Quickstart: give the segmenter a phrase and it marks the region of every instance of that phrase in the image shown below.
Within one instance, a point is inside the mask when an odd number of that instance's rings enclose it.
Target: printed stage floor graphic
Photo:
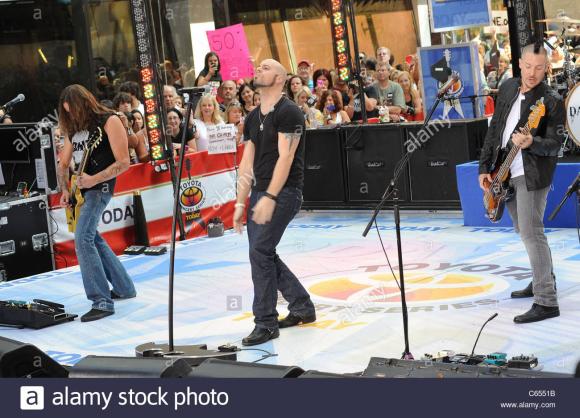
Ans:
[[[533,324],[515,325],[512,317],[528,310],[533,302],[529,299],[510,300],[510,292],[525,287],[531,278],[528,259],[521,241],[511,228],[464,227],[460,213],[403,213],[402,218],[402,236],[409,317],[411,351],[416,358],[445,349],[461,353],[470,352],[480,327],[495,311],[500,315],[483,330],[476,353],[506,352],[510,357],[522,354],[535,354],[546,371],[572,373],[580,357],[580,250],[576,229],[546,229],[554,262],[561,312],[561,317]],[[374,228],[365,239],[361,235],[370,214],[365,212],[301,212],[291,224],[278,248],[280,256],[299,278],[311,294],[317,308],[318,322],[281,331],[280,338],[256,347],[277,354],[261,362],[343,373],[363,371],[371,356],[399,358],[404,348],[399,293]],[[176,257],[175,304],[175,344],[207,344],[211,349],[228,342],[241,346],[241,339],[253,330],[252,293],[247,238],[229,231],[224,237],[196,239],[178,244]],[[116,303],[116,315],[91,323],[74,322],[38,330],[0,329],[0,335],[36,345],[62,364],[72,364],[89,354],[133,356],[135,347],[145,342],[167,342],[168,254],[161,256],[123,256],[122,260],[138,290],[137,298]],[[86,300],[79,269],[76,267],[0,284],[0,300],[29,300],[38,298],[63,303],[68,312],[81,315],[90,309],[90,302]],[[384,213],[378,218],[381,235],[395,272],[397,263],[396,240],[392,214]],[[238,357],[241,361],[261,361],[263,352],[243,350]],[[286,315],[286,306],[280,297],[279,314]]]

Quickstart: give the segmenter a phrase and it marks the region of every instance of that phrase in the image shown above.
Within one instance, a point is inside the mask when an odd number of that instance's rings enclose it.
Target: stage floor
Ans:
[[[531,307],[531,299],[510,300],[510,291],[526,287],[530,277],[529,263],[523,246],[511,228],[464,227],[460,213],[404,213],[402,217],[405,273],[409,309],[410,347],[415,358],[444,349],[463,353],[470,352],[480,327],[495,311],[500,314],[482,333],[476,353],[506,352],[509,357],[522,354],[535,354],[546,371],[572,373],[580,357],[580,248],[576,229],[547,229],[547,235],[552,249],[559,294],[561,317],[534,324],[515,325],[512,318]],[[317,307],[318,322],[281,331],[280,338],[256,347],[278,354],[261,362],[334,372],[358,372],[365,368],[371,356],[399,358],[404,347],[399,295],[375,230],[363,239],[361,235],[370,213],[362,212],[301,212],[291,224],[278,248],[279,254],[310,292]],[[252,295],[247,237],[228,232],[224,237],[196,239],[178,244],[176,256],[175,330],[176,344],[208,344],[210,349],[226,343],[241,345],[241,340],[254,328],[251,311]],[[77,321],[40,330],[0,329],[0,335],[36,345],[63,364],[73,364],[88,354],[133,356],[135,346],[147,342],[167,342],[167,299],[169,254],[161,256],[122,256],[122,262],[136,282],[138,298],[116,303],[116,315],[87,324]],[[86,300],[78,268],[74,267],[41,275],[0,284],[0,299],[30,300],[39,298],[63,303],[69,313],[84,314],[91,304]],[[397,263],[396,245],[392,214],[386,213],[378,218],[382,237],[395,272]],[[242,361],[259,361],[263,353],[245,350],[237,356]],[[281,297],[278,310],[282,316],[288,313]]]

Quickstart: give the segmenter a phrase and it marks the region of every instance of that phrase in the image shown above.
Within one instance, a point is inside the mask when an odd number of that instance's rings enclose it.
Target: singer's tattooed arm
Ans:
[[[302,136],[302,127],[298,126],[294,132],[288,133],[278,133],[278,149],[279,157],[274,168],[272,179],[267,189],[267,192],[275,196],[277,196],[284,186],[287,180],[294,160],[295,154]]]
[[[286,133],[282,134],[285,140],[288,144],[288,151],[294,154],[298,146],[302,134],[302,130],[300,129],[293,133]]]

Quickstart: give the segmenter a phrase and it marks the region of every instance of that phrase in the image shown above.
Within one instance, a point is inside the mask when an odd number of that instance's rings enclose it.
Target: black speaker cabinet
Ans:
[[[305,138],[305,174],[303,195],[305,204],[311,203],[343,203],[345,199],[343,160],[343,154],[340,135],[340,128],[322,129],[307,130]]]
[[[239,362],[227,360],[213,359],[208,359],[193,369],[189,376],[192,378],[295,378],[303,374],[304,370],[295,366],[286,366],[263,364]]]
[[[358,376],[347,376],[347,375],[331,373],[327,372],[323,372],[315,370],[308,370],[298,377],[299,378],[315,378],[319,379],[338,378],[358,378]]]
[[[0,281],[6,281],[51,271],[53,267],[52,245],[49,227],[47,197],[43,195],[28,198],[8,197],[0,197]]]
[[[42,121],[35,123],[17,123],[6,125],[0,125],[0,141],[3,145],[3,152],[0,156],[0,163],[4,162],[3,168],[4,176],[8,191],[15,191],[19,182],[26,182],[29,191],[37,191],[41,193],[52,194],[58,191],[56,150],[54,134],[54,116],[50,115],[51,121]]]
[[[456,166],[479,158],[478,153],[487,131],[487,119],[477,119],[462,121],[434,121],[421,131],[421,124],[411,124],[406,126],[406,132],[405,149],[411,149],[418,144],[427,141],[421,148],[415,150],[412,156],[409,167],[410,189],[410,198],[412,202],[446,202],[459,204],[459,194],[457,189]]]
[[[191,371],[191,366],[183,359],[151,358],[96,356],[87,356],[76,364],[71,370],[69,376],[71,378],[181,378],[186,377]]]
[[[31,377],[35,378],[58,377],[68,377],[68,371],[66,369],[35,346],[6,338],[0,336],[0,377],[9,377],[16,378]]]
[[[348,196],[348,202],[375,202],[380,200],[389,182],[393,177],[396,163],[400,160],[403,154],[403,140],[405,130],[398,124],[385,124],[380,125],[351,126],[342,128],[344,145],[346,151]],[[404,170],[397,183],[399,200],[403,201],[408,200],[408,175]]]

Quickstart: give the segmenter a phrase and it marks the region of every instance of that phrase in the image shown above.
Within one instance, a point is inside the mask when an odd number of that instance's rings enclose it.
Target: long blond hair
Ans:
[[[312,94],[311,91],[308,86],[304,85],[294,94],[293,100],[297,103],[298,98],[302,93],[306,93],[308,96],[309,98]]]
[[[221,115],[220,108],[218,103],[214,96],[210,94],[204,94],[200,99],[197,105],[195,110],[194,117],[199,120],[204,121],[201,112],[201,107],[203,103],[209,101],[213,104],[214,108],[212,115],[212,123],[215,124],[223,123],[223,119]]]
[[[401,71],[396,80],[396,82],[400,85],[403,90],[403,93],[405,93],[404,89],[402,85],[399,81],[402,76],[407,76],[410,82],[409,93],[412,99],[414,105],[415,102],[417,98],[420,98],[420,95],[414,83],[413,79],[411,75],[408,71]]]

